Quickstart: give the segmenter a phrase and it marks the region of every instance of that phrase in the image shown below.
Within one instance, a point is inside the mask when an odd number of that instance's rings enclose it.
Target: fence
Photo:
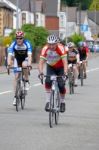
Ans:
[[[0,47],[0,66],[4,65],[5,63],[5,47],[1,46]]]

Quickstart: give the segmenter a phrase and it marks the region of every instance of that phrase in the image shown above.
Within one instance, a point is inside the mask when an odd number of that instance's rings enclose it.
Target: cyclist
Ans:
[[[75,81],[74,86],[76,87],[77,86],[78,72],[78,68],[79,58],[79,54],[77,50],[76,48],[75,50],[75,44],[72,42],[70,42],[67,44],[68,48],[68,55],[67,53],[68,66],[70,65],[68,64],[73,64],[74,76],[74,83]]]
[[[57,36],[52,34],[47,37],[47,44],[42,48],[40,56],[39,67],[39,76],[41,76],[42,78],[44,65],[45,61],[47,65],[46,71],[47,75],[51,75],[64,76],[66,77],[67,73],[67,67],[66,54],[67,56],[65,48],[62,44],[59,43],[59,38],[58,40]],[[60,112],[65,112],[65,96],[66,92],[65,83],[63,79],[64,78],[59,78],[58,83],[60,94],[60,100],[61,104],[60,105]],[[50,94],[51,92],[51,82],[49,77],[46,77],[45,82],[46,97],[46,101],[45,110],[48,111],[49,111]]]
[[[12,43],[8,48],[8,66],[12,66],[12,62],[13,62],[13,66],[17,69],[14,69],[15,79],[14,89],[16,89],[16,83],[18,76],[18,68],[16,67],[24,67],[31,66],[32,58],[32,47],[29,41],[24,39],[24,32],[22,31],[17,31],[16,34],[16,40],[12,42]],[[30,89],[29,88],[28,70],[26,68],[24,71],[26,83],[26,90]],[[16,105],[16,96],[14,96],[13,105]]]
[[[84,67],[84,78],[86,78],[86,69],[88,57],[88,54],[89,50],[87,46],[86,47],[86,43],[81,41],[81,42],[78,43],[78,49],[80,57],[80,61],[83,61]],[[80,75],[78,75],[78,78],[80,78]],[[79,67],[78,70],[79,72]]]

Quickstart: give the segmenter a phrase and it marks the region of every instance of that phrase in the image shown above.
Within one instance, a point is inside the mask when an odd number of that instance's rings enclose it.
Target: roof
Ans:
[[[43,0],[18,0],[19,4],[18,5],[21,10],[33,12],[42,12],[43,10],[43,6],[44,8],[43,4]],[[17,6],[17,0],[8,0],[10,1]]]
[[[18,0],[18,5],[21,10],[33,12],[33,8],[34,4],[33,6],[33,0]],[[11,2],[17,6],[17,0],[8,0]]]
[[[94,12],[96,11],[88,11],[88,18],[94,22],[96,22],[97,25],[99,25],[99,11]]]
[[[5,1],[6,2],[0,1],[0,7],[7,8],[14,11],[15,9],[16,11],[16,9],[15,5],[11,6],[13,5],[9,5],[9,3],[8,3]],[[11,4],[11,3],[10,2],[10,4]]]

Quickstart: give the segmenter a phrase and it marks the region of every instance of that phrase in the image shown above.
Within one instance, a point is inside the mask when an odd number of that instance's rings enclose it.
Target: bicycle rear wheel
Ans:
[[[74,80],[72,76],[70,77],[69,78],[69,92],[70,94],[74,94]]]
[[[53,109],[54,107],[54,91],[52,91],[51,94],[50,98],[50,102],[49,115],[49,125],[51,129],[53,127],[54,117],[55,113]]]
[[[83,65],[81,65],[80,68],[80,74],[81,86],[83,86],[84,75],[83,74]]]

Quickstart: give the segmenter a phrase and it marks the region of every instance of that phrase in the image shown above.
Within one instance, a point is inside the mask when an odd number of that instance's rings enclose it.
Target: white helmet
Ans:
[[[54,44],[59,42],[59,40],[57,36],[55,35],[49,35],[47,39],[47,43],[50,44]]]
[[[72,42],[70,42],[67,44],[68,48],[74,47],[76,45]]]

